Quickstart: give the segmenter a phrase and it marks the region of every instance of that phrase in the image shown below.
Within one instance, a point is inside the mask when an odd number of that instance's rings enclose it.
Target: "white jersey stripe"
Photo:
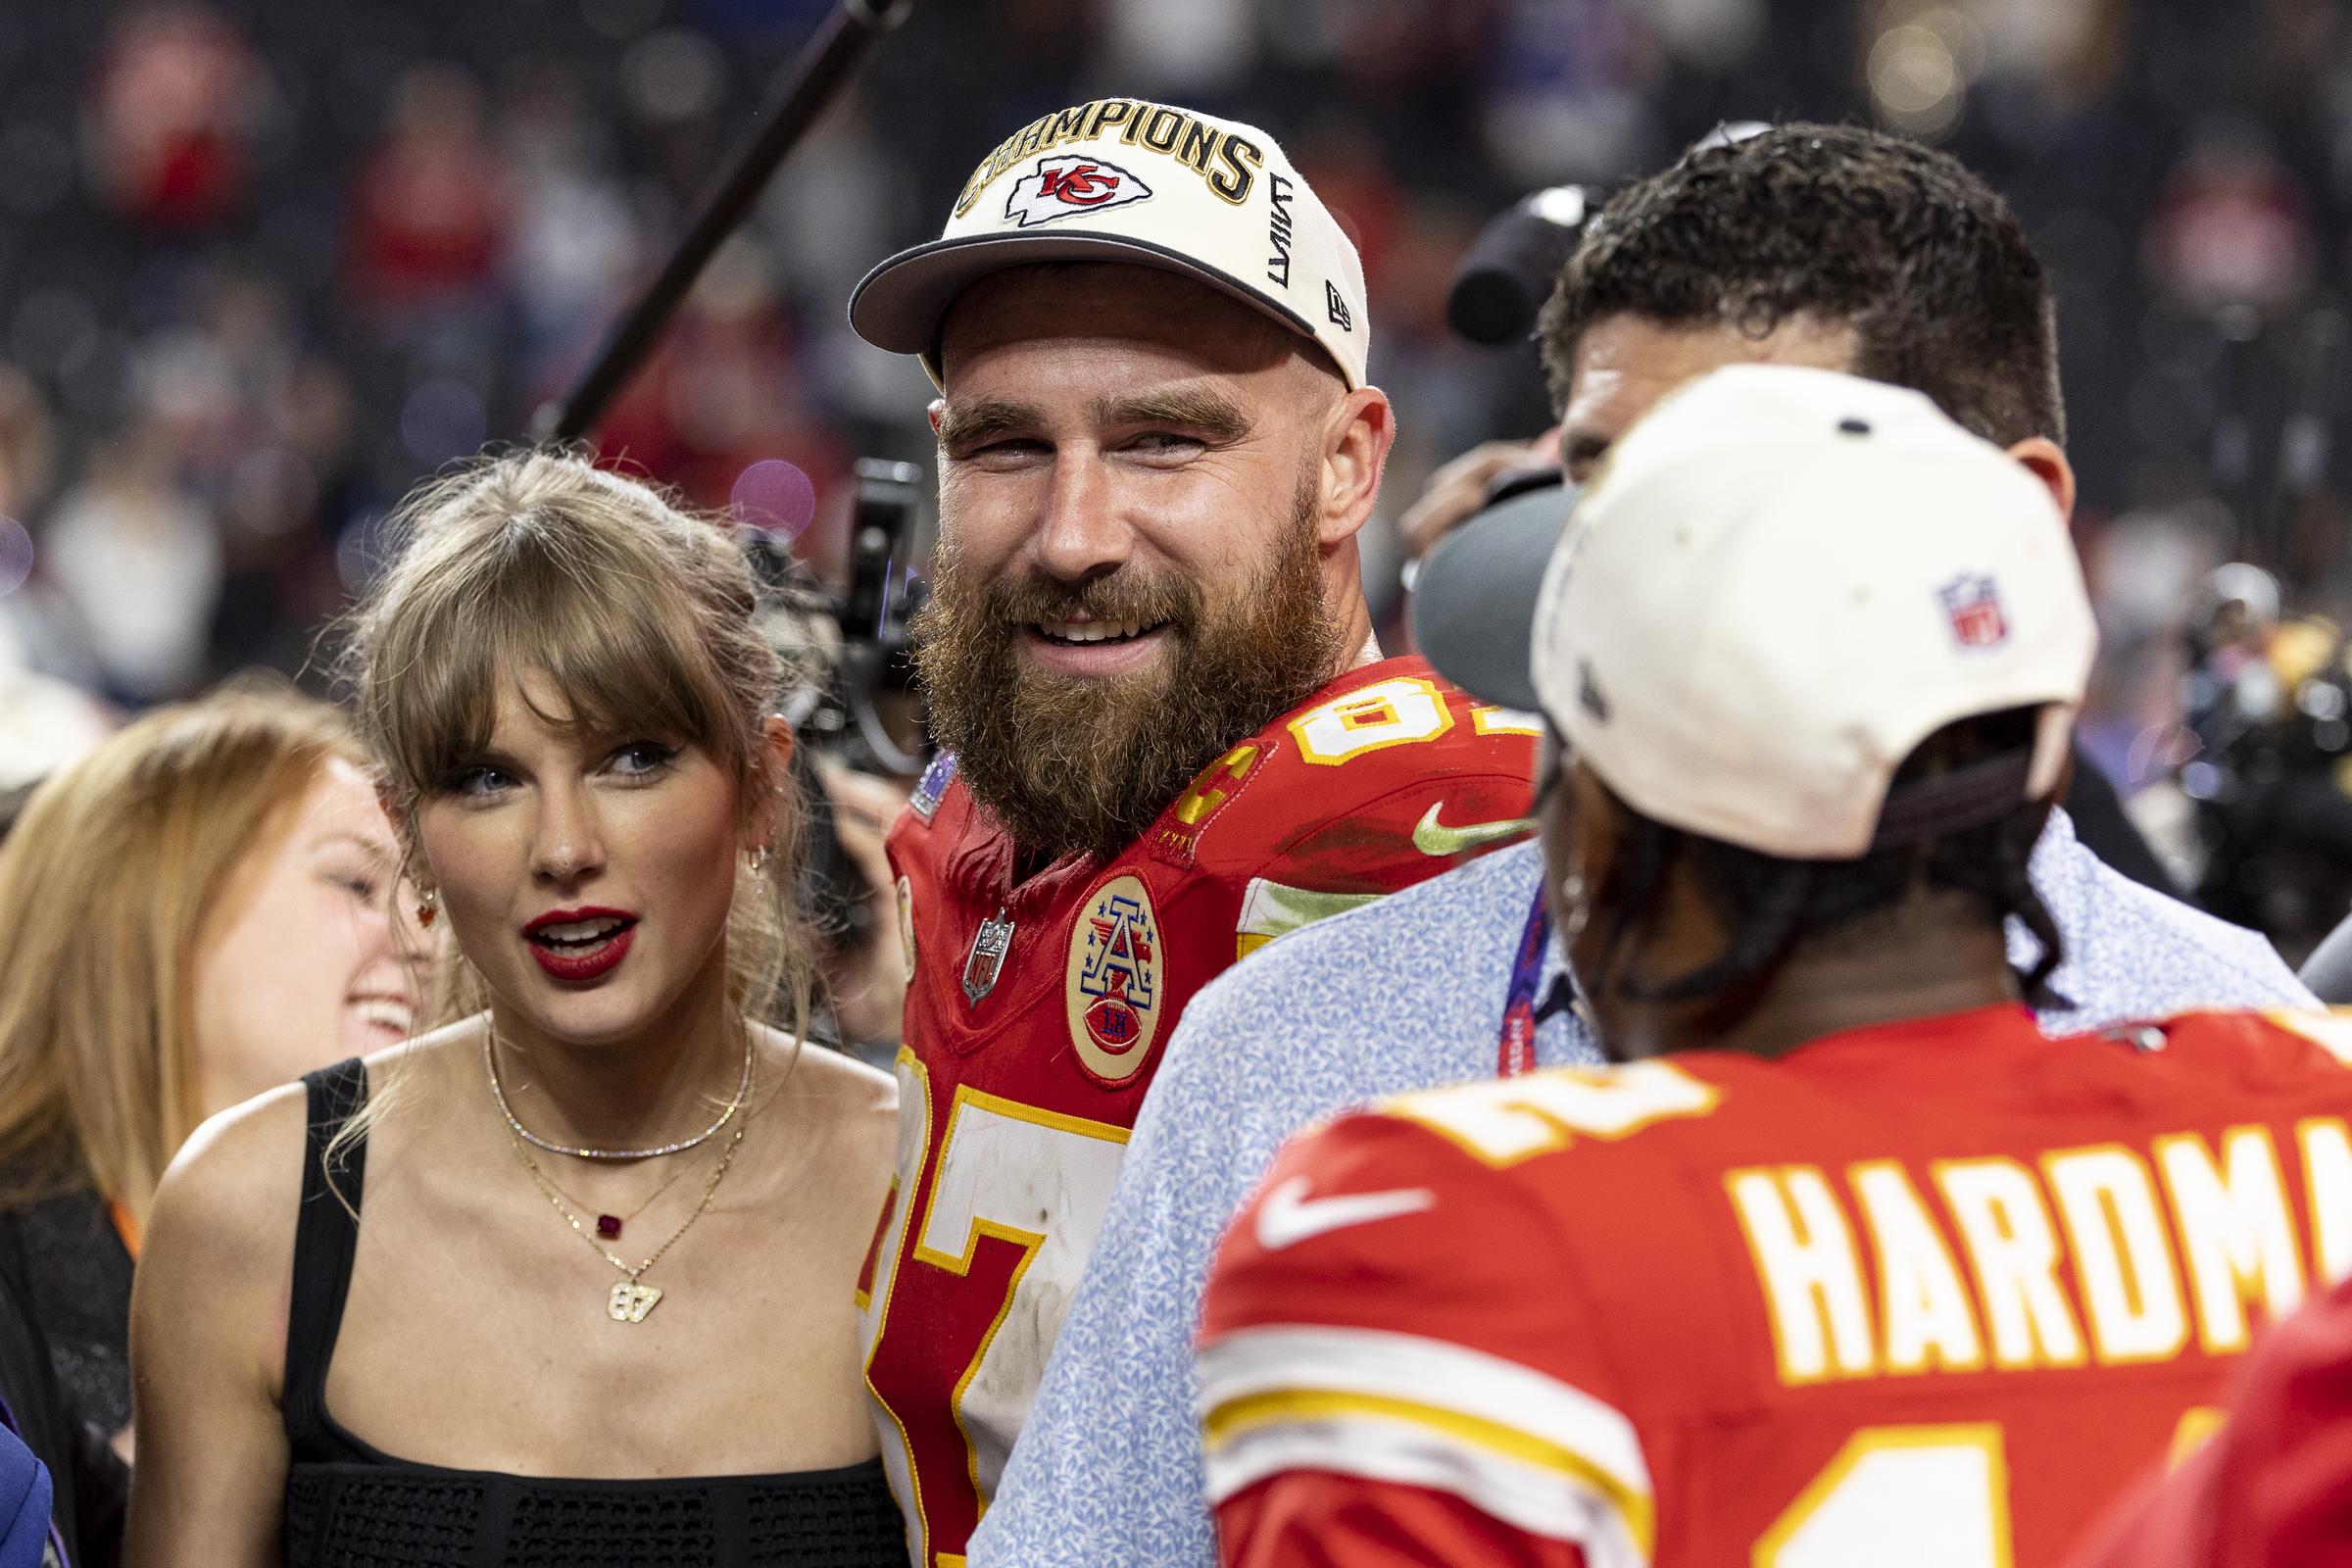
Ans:
[[[1446,1342],[1402,1333],[1323,1326],[1280,1325],[1236,1331],[1204,1347],[1199,1354],[1203,1421],[1213,1426],[1218,1408],[1280,1391],[1324,1391],[1437,1407],[1474,1422],[1520,1432],[1539,1444],[1574,1454],[1604,1477],[1607,1485],[1646,1507],[1652,1485],[1635,1426],[1620,1410],[1573,1386],[1512,1360]]]
[[[1579,1545],[1590,1568],[1648,1568],[1646,1526],[1628,1519],[1614,1496],[1571,1472],[1522,1463],[1445,1432],[1381,1416],[1335,1416],[1245,1427],[1210,1446],[1206,1458],[1207,1496],[1213,1505],[1269,1477],[1296,1471],[1316,1471],[1442,1492],[1457,1497],[1501,1523],[1533,1534]]]

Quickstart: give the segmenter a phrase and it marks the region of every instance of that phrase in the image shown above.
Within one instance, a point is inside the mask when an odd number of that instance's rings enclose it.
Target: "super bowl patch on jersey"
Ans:
[[[1137,1077],[1149,1058],[1161,1016],[1162,959],[1156,916],[1144,883],[1137,876],[1121,874],[1096,889],[1075,920],[1066,971],[1065,996],[1070,1034],[1081,1065],[1092,1078],[1106,1087],[1120,1088]]]
[[[908,808],[918,819],[927,824],[932,821],[945,794],[956,771],[956,760],[954,754],[942,752],[926,766],[908,800]]]

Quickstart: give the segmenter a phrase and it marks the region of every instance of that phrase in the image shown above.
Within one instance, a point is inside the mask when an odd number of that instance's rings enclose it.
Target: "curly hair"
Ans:
[[[1791,122],[1737,142],[1694,149],[1670,168],[1620,191],[1589,224],[1543,314],[1538,333],[1556,403],[1564,407],[1580,338],[1594,321],[1623,313],[1671,325],[1720,324],[1759,337],[1799,315],[1851,327],[1857,338],[1856,373],[1923,392],[1962,426],[2004,447],[2035,435],[2065,441],[2053,302],[2044,270],[2014,212],[1984,181],[1943,152],[1861,127]]]

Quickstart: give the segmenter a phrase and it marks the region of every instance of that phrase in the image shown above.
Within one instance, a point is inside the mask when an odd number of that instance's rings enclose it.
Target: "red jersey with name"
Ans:
[[[1695,1052],[1609,1069],[1553,1071],[1401,1097],[1290,1145],[1225,1239],[1207,1296],[1200,1362],[1209,1487],[1226,1565],[1538,1564],[1986,1568],[2056,1563],[2132,1479],[2210,1431],[2225,1377],[2257,1327],[2352,1266],[2351,1025],[2326,1016],[2210,1014],[2051,1042],[2022,1008],[2004,1006],[1826,1037],[1776,1060]]]
[[[1219,758],[1118,858],[1070,858],[1014,886],[1012,847],[943,761],[930,772],[889,840],[911,976],[899,1067],[902,1113],[898,1173],[861,1287],[867,1382],[877,1406],[885,1464],[906,1519],[916,1568],[958,1563],[1027,1411],[1109,1199],[1118,1167],[1161,1051],[1189,998],[1240,956],[1290,929],[1377,899],[1527,833],[1535,730],[1528,718],[1472,703],[1415,659],[1394,659],[1350,671]]]

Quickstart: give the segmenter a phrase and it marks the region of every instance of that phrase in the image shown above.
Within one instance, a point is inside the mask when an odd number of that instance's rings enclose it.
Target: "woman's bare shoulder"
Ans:
[[[298,1081],[272,1090],[210,1117],[183,1145],[160,1183],[149,1229],[196,1231],[216,1246],[229,1238],[251,1243],[271,1237],[289,1249],[305,1175],[310,1124],[309,1090]],[[464,1023],[369,1055],[366,1061],[371,1097],[399,1075],[435,1076],[452,1054],[471,1046]]]
[[[842,1052],[812,1043],[795,1045],[787,1035],[771,1031],[771,1037],[790,1054],[791,1074],[782,1084],[780,1098],[801,1116],[823,1126],[827,1140],[837,1140],[862,1161],[889,1165],[895,1158],[899,1098],[897,1080]]]
[[[199,1256],[215,1260],[209,1273],[281,1260],[290,1254],[302,1189],[309,1120],[306,1086],[295,1082],[215,1114],[184,1142],[159,1183],[145,1227],[140,1255],[142,1276],[158,1258]]]

